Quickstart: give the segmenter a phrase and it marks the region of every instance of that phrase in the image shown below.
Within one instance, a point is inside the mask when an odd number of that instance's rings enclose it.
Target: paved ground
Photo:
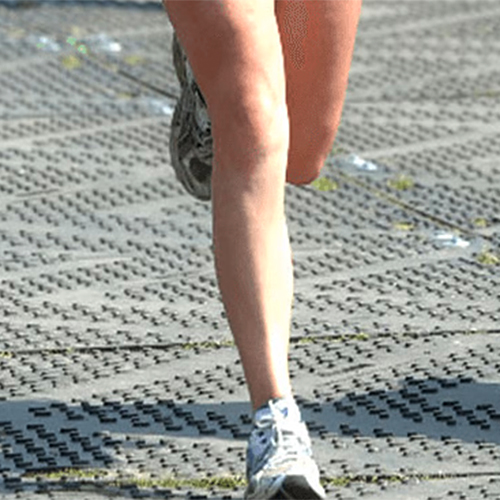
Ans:
[[[250,409],[241,367],[225,320],[212,266],[210,205],[188,197],[175,180],[167,148],[172,110],[179,92],[169,51],[172,29],[160,2],[23,2],[0,0],[0,489],[0,498],[101,499],[105,497],[241,498]],[[500,38],[500,5],[497,0],[365,0],[342,125],[322,181],[312,186],[287,188],[287,209],[295,261],[296,291],[290,360],[296,394],[309,428],[329,499],[500,499]]]

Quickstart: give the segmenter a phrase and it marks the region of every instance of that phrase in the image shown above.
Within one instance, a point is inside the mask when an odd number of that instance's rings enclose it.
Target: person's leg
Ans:
[[[326,158],[331,151],[341,116],[361,6],[361,0],[275,0],[276,14],[284,53],[287,93],[287,103],[290,121],[290,144],[287,171],[287,181],[294,184],[308,184],[318,176]]]
[[[217,277],[228,320],[240,354],[254,410],[273,398],[291,394],[288,366],[288,350],[293,289],[292,260],[284,210],[284,195],[289,139],[289,123],[286,102],[285,76],[281,42],[275,15],[275,0],[164,0],[166,10],[187,55],[197,82],[206,100],[211,121],[214,144],[214,155],[212,179],[213,231]]]

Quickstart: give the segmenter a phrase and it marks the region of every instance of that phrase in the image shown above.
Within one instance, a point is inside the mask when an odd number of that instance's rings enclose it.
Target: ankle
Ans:
[[[274,405],[278,404],[280,406],[292,406],[298,408],[298,406],[294,396],[292,392],[290,392],[282,394],[278,396],[274,396],[267,399],[257,406],[256,405],[252,405],[253,414],[255,415],[258,411],[269,407],[271,404]]]
[[[274,402],[278,400],[282,400],[293,401],[295,404],[295,400],[291,389],[287,391],[275,391],[264,396],[252,398],[252,409],[253,413],[254,413],[261,408],[268,405],[272,401]]]

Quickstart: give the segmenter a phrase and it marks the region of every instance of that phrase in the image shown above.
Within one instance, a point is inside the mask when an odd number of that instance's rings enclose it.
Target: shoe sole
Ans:
[[[279,490],[270,500],[321,500],[326,497],[321,495],[312,488],[307,480],[304,476],[294,475],[290,475],[285,478]]]
[[[181,182],[185,189],[193,196],[202,201],[209,201],[211,198],[211,186],[206,184],[200,183],[191,177],[182,164],[181,160],[179,158],[179,152],[178,145],[180,133],[180,125],[177,125],[180,119],[181,109],[180,101],[175,109],[171,124],[171,132],[169,146],[172,165],[176,174],[177,179]]]
[[[174,31],[172,42],[172,50],[174,66],[177,76],[182,88],[184,88],[187,84],[187,77],[185,68],[184,53],[181,45],[179,41],[176,33]]]
[[[196,198],[202,201],[211,201],[211,184],[207,183],[194,178],[192,172],[187,172],[179,157],[179,147],[178,143],[181,132],[181,121],[182,107],[181,103],[188,97],[183,94],[187,92],[188,80],[186,70],[187,61],[182,47],[174,31],[172,43],[172,47],[174,66],[176,73],[182,89],[181,96],[175,108],[171,123],[171,133],[169,142],[171,161],[175,171],[177,179],[181,182],[187,192]],[[204,171],[202,162],[195,158],[191,160],[193,168],[193,160],[195,169],[200,164],[199,170]],[[196,85],[196,90],[204,103],[204,99]]]
[[[289,475],[284,478],[278,486],[276,483],[269,485],[269,488],[265,491],[260,490],[248,491],[252,488],[248,487],[243,498],[246,500],[252,499],[265,500],[323,500],[326,498],[325,493],[320,485],[321,492],[316,491],[303,475]]]

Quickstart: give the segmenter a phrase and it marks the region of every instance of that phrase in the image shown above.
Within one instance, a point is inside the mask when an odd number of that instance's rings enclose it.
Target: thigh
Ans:
[[[163,2],[170,20],[185,51],[197,82],[207,103],[214,136],[222,125],[236,127],[240,121],[247,121],[253,127],[264,127],[277,106],[282,106],[286,113],[286,96],[284,64],[280,36],[274,10],[274,0],[164,0]]]
[[[361,0],[276,0],[275,5],[277,21],[281,35],[286,76],[288,110],[290,122],[290,142],[287,180],[294,183],[306,183],[318,176],[325,159],[331,149],[340,120],[348,79],[361,5]]]

